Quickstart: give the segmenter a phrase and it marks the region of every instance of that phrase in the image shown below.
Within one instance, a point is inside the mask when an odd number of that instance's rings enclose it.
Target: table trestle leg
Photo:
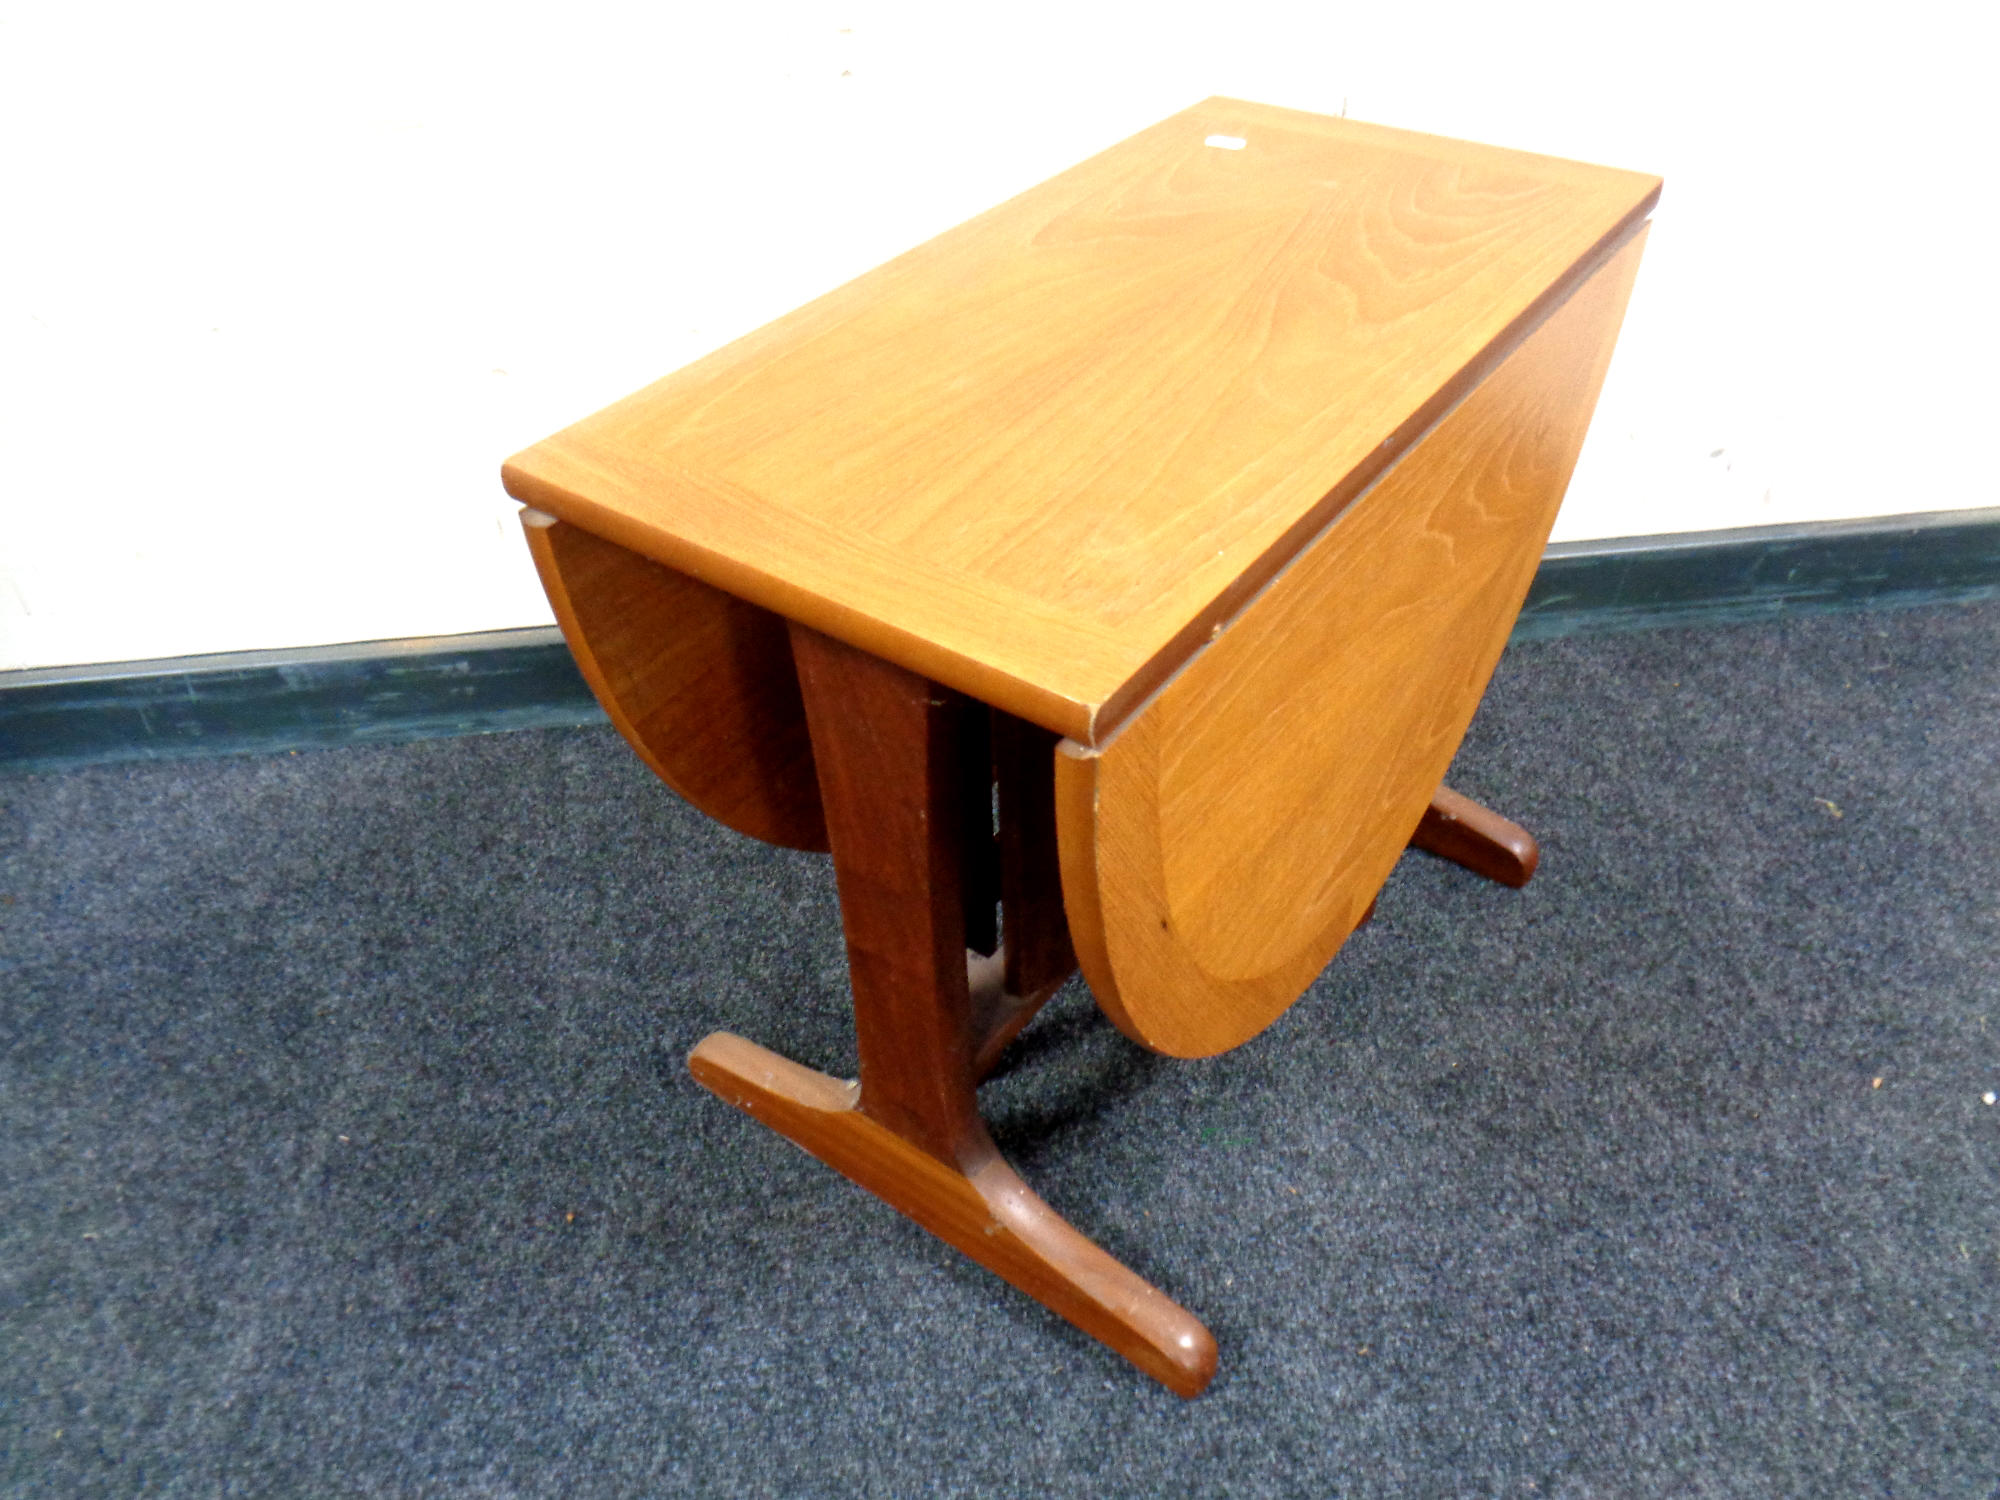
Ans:
[[[1214,1339],[1196,1318],[1081,1235],[1034,1194],[1000,1156],[976,1110],[975,1061],[989,1054],[1016,1007],[975,1019],[973,979],[1005,996],[1016,973],[1034,991],[1051,992],[1069,972],[1048,927],[1060,913],[1059,897],[1008,895],[1037,872],[1036,833],[1022,832],[1008,856],[1009,757],[1022,739],[972,700],[818,633],[794,625],[793,641],[833,851],[851,971],[860,1067],[857,1083],[830,1078],[727,1033],[708,1036],[690,1055],[690,1068],[703,1086],[762,1121],[1186,1397],[1200,1393],[1216,1369]],[[1002,952],[969,962],[964,879],[968,839],[991,826],[967,815],[968,755],[987,765],[997,760],[1002,800]],[[1014,797],[1034,799],[1033,777],[1016,777]]]

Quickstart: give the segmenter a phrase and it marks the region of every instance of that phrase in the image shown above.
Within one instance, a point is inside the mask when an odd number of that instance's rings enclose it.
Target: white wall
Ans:
[[[496,470],[507,453],[1201,96],[1223,93],[1660,172],[1669,182],[1622,346],[1557,537],[1622,535],[1997,503],[1985,415],[1993,408],[1992,133],[1974,67],[1989,48],[1942,7],[1862,12],[1714,3],[1645,7],[1453,0],[1423,6],[1115,3],[654,5],[188,4],[0,5],[0,668],[490,629],[548,620]]]

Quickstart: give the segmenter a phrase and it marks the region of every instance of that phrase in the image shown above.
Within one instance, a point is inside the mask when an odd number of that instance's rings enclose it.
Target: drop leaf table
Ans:
[[[1182,1058],[1245,1043],[1291,1005],[1366,915],[1401,851],[1414,844],[1514,886],[1534,872],[1533,838],[1440,784],[1518,613],[1582,442],[1642,250],[1658,178],[1216,98],[1172,117],[524,451],[504,466],[544,585],[578,663],[615,725],[671,788],[732,829],[785,846],[832,852],[851,974],[860,1077],[838,1080],[720,1031],[692,1051],[694,1077],[1187,1397],[1207,1385],[1218,1355],[1202,1323],[1055,1215],[1002,1160],[979,1117],[976,1086],[1014,1034],[1078,966],[1108,1018],[1139,1045]]]

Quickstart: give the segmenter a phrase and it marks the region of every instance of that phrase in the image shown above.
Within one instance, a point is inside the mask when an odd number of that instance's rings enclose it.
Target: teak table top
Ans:
[[[504,468],[509,493],[544,511],[1084,743],[1097,743],[1578,285],[1655,203],[1659,178],[1215,98],[1156,125],[515,456]]]

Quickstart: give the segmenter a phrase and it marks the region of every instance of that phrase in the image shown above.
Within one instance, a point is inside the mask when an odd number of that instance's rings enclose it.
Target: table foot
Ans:
[[[962,1164],[946,1162],[867,1115],[860,1108],[861,1086],[799,1065],[737,1035],[717,1031],[689,1054],[690,1071],[705,1088],[775,1130],[940,1238],[1050,1308],[1177,1394],[1191,1398],[1205,1389],[1217,1367],[1214,1337],[1195,1317],[1083,1236],[1033,1193],[986,1139],[971,1143]]]
[[[1454,862],[1490,880],[1515,888],[1526,886],[1539,861],[1539,844],[1527,830],[1448,787],[1440,786],[1410,841],[1411,846]]]

